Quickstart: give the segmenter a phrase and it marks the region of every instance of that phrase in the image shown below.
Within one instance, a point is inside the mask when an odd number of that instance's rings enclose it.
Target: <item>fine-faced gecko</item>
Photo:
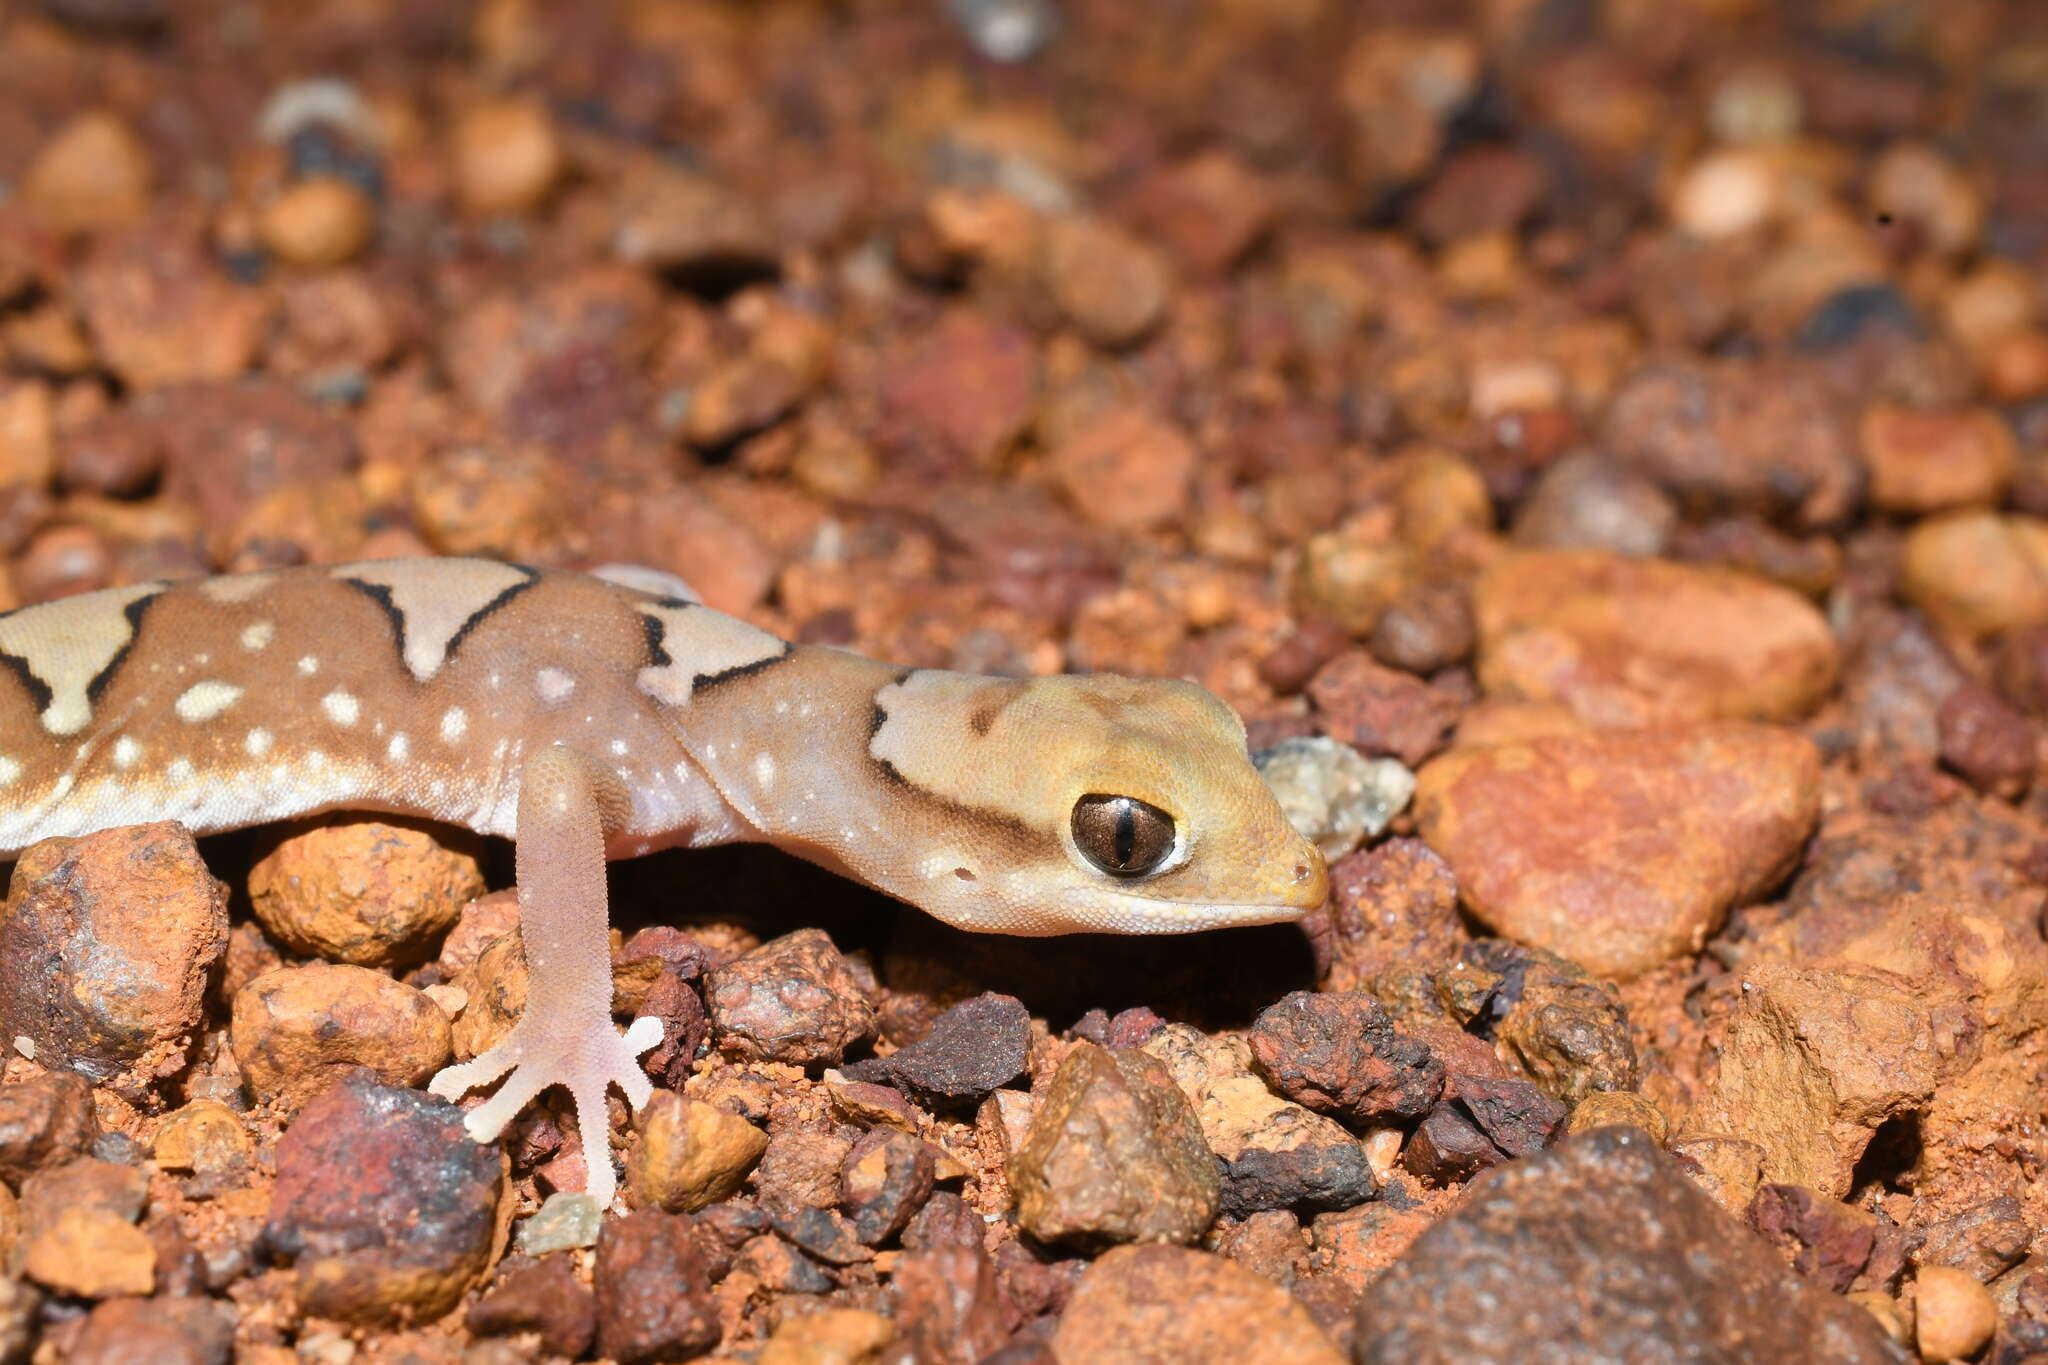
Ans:
[[[108,589],[0,614],[0,862],[41,839],[166,818],[204,834],[336,809],[403,813],[513,838],[523,940],[532,980],[526,1012],[503,1043],[438,1075],[430,1088],[449,1098],[504,1077],[497,1093],[467,1116],[468,1132],[487,1142],[546,1085],[568,1087],[584,1134],[605,1134],[604,1092],[616,1083],[637,1109],[651,1089],[635,1058],[660,1040],[659,1022],[644,1018],[622,1033],[612,1020],[604,861],[670,846],[764,841],[891,894],[963,929],[1006,934],[1171,933],[1292,919],[1323,902],[1327,877],[1319,851],[1293,829],[1247,758],[1242,723],[1197,685],[1099,675],[1011,679],[899,668],[831,648],[797,646],[624,572],[594,577],[470,558],[314,567]],[[610,1160],[590,1160],[590,1193],[608,1204],[616,1186]]]

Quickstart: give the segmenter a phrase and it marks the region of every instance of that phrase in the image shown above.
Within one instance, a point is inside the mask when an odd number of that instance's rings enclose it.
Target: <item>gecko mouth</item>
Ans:
[[[1139,932],[1154,934],[1192,933],[1221,928],[1243,927],[1296,921],[1314,907],[1294,902],[1220,903],[1175,902],[1130,893],[1098,889],[1085,905],[1075,905],[1075,919],[1082,931]]]

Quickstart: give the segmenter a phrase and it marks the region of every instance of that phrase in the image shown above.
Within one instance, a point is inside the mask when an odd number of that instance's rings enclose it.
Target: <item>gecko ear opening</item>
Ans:
[[[1076,848],[1093,867],[1112,876],[1122,878],[1140,877],[1157,870],[1171,855],[1175,846],[1175,820],[1166,812],[1146,802],[1126,796],[1091,794],[1079,798],[1072,812],[1070,827]]]

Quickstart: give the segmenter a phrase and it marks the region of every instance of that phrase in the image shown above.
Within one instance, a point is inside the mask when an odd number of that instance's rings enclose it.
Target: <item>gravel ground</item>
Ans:
[[[1105,1365],[1144,1362],[2048,1362],[2048,783],[2048,10],[2034,0],[1153,0],[251,2],[0,0],[0,609],[150,578],[431,552],[660,567],[765,628],[922,667],[1195,677],[1239,708],[1273,786],[1333,860],[1330,904],[1297,926],[1164,939],[979,939],[760,849],[664,855],[615,866],[618,1014],[663,1019],[652,1104],[613,1123],[630,1212],[602,1218],[579,1191],[590,1158],[551,1096],[487,1148],[422,1083],[504,1033],[526,992],[506,848],[439,828],[342,819],[204,841],[166,823],[38,844],[14,865],[1,928],[0,1364],[493,1365],[538,1361]]]

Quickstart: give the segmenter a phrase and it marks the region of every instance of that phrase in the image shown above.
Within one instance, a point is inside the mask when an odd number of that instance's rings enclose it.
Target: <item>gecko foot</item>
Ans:
[[[602,1209],[609,1206],[617,1188],[610,1157],[605,1096],[610,1084],[618,1085],[635,1111],[646,1103],[653,1086],[638,1064],[639,1055],[662,1042],[663,1030],[659,1019],[641,1016],[622,1035],[608,1016],[601,1015],[577,1028],[562,1020],[536,1020],[530,1013],[497,1045],[469,1062],[449,1066],[435,1075],[428,1087],[432,1094],[451,1100],[506,1075],[495,1095],[465,1116],[465,1129],[479,1143],[490,1143],[533,1097],[550,1085],[560,1084],[570,1089],[586,1156],[587,1190]]]

